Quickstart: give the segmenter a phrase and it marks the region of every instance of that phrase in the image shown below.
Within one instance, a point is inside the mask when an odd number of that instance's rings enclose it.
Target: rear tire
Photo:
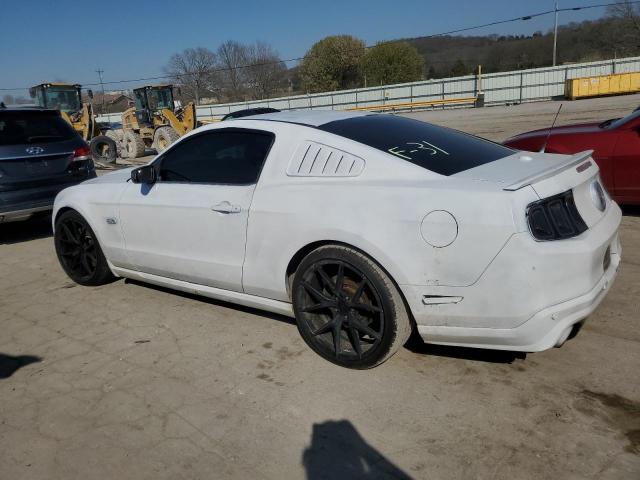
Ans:
[[[144,141],[141,136],[134,132],[130,130],[125,131],[123,138],[123,145],[122,152],[124,157],[131,159],[140,157],[144,156],[145,150],[145,145]]]
[[[122,157],[122,149],[123,131],[120,129],[110,129],[105,132],[105,136],[112,138],[116,145],[116,157]]]
[[[164,126],[159,128],[155,132],[153,145],[157,152],[161,153],[169,147],[173,143],[181,137],[176,130],[172,127],[168,126]]]
[[[297,268],[292,285],[292,301],[299,331],[304,340],[314,351],[327,360],[344,367],[356,369],[365,369],[375,367],[390,358],[408,339],[412,330],[410,319],[402,297],[394,283],[379,265],[362,253],[349,247],[335,245],[321,247],[306,256]]]
[[[99,286],[113,281],[116,277],[112,274],[95,234],[85,219],[76,210],[68,210],[59,215],[55,222],[55,230],[54,241],[57,257],[65,273],[76,283],[86,286]]]
[[[117,149],[116,142],[108,136],[104,135],[99,135],[90,140],[90,148],[92,159],[96,162],[104,164],[111,164],[115,163],[117,156]]]

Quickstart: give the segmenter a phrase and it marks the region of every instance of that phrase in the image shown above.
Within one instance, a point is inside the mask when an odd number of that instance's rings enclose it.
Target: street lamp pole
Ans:
[[[558,3],[556,0],[554,10],[555,17],[554,26],[553,49],[553,66],[556,66],[557,54],[557,40],[558,18]]]
[[[102,109],[101,114],[105,114],[105,92],[102,74],[105,72],[101,68],[97,68],[99,69],[95,70],[99,77],[102,93]]]

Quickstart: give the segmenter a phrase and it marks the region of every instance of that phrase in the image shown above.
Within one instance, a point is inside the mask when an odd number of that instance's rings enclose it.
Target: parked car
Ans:
[[[23,220],[37,213],[52,210],[55,195],[63,189],[89,179],[96,177],[88,146],[66,121],[62,118],[59,111],[34,108],[2,108],[0,112],[0,222]]]
[[[221,121],[225,121],[231,119],[235,119],[250,116],[269,113],[275,113],[280,111],[274,108],[266,107],[257,107],[241,110],[239,110],[229,113],[222,117]]]
[[[371,368],[394,354],[414,329],[429,343],[536,352],[561,344],[601,301],[614,280],[620,258],[618,231],[622,213],[600,187],[597,166],[588,155],[567,156],[521,152],[460,132],[399,116],[342,112],[281,112],[222,122],[200,128],[186,136],[146,166],[115,172],[62,191],[56,199],[53,218],[57,256],[70,278],[83,285],[99,285],[121,276],[295,317],[300,333],[309,346],[325,359],[350,368]]]
[[[624,118],[612,119],[602,122],[595,122],[561,126],[524,133],[504,141],[505,145],[521,150],[538,151],[544,147],[546,152],[568,154],[574,154],[581,151],[593,150],[593,157],[600,167],[600,173],[604,184],[615,201],[625,204],[640,204],[640,110],[636,110]]]

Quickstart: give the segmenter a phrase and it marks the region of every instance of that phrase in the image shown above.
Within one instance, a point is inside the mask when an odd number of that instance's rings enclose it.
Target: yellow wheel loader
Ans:
[[[81,90],[81,85],[77,84],[57,83],[43,83],[30,88],[29,93],[37,105],[43,108],[59,110],[62,116],[89,145],[93,159],[101,163],[114,163],[117,157],[118,135],[107,125],[99,124],[96,120],[91,103],[82,103]],[[93,91],[87,90],[88,96],[93,99]]]
[[[122,115],[122,126],[123,130],[122,151],[122,157],[133,158],[143,156],[146,148],[155,148],[159,154],[176,140],[197,127],[195,104],[190,103],[183,107],[176,107],[174,102],[173,85],[153,85],[134,89],[135,107],[128,108]]]

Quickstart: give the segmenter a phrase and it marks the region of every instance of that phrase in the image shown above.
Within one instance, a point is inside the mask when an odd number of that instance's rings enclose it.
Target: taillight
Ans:
[[[90,148],[86,145],[83,146],[78,148],[74,150],[73,157],[73,161],[80,161],[87,160],[91,159],[91,155]]]
[[[527,212],[528,221],[531,233],[537,240],[555,240],[571,238],[581,234],[587,230],[587,226],[578,211],[575,204],[572,191],[569,191],[531,203],[528,207]]]

